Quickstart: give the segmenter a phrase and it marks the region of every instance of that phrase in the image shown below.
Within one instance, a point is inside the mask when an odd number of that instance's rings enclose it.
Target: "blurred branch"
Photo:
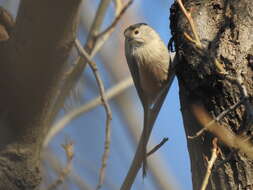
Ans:
[[[55,172],[60,172],[62,168],[62,165],[58,158],[54,155],[51,153],[53,152],[46,148],[43,154],[43,161],[44,159]],[[85,179],[81,178],[80,176],[75,173],[74,168],[68,176],[67,176],[70,180],[70,181],[75,184],[80,188],[78,189],[85,190],[92,190],[92,188],[86,183]]]
[[[101,27],[104,20],[105,15],[109,5],[111,1],[112,0],[101,0],[98,8],[96,14],[95,18],[91,27],[90,32],[89,32],[87,41],[85,45],[85,46],[89,45],[90,42],[94,40],[95,36],[99,33]]]
[[[113,1],[115,8],[115,16],[119,15],[120,11],[122,8],[122,0],[113,0]]]
[[[61,88],[58,92],[55,97],[55,102],[51,109],[52,109],[52,113],[57,113],[62,106],[62,102],[64,102],[66,98],[74,87],[78,80],[80,78],[83,71],[87,64],[80,56],[76,59],[74,66],[70,67],[62,77],[61,81],[63,81],[63,84]],[[88,37],[86,43],[84,47],[87,52],[91,55],[91,58],[97,53],[93,50],[95,46],[96,42],[94,37],[96,33],[101,30],[100,29],[102,24],[108,7],[111,0],[101,0],[91,27],[89,31]]]
[[[105,91],[104,87],[103,82],[98,71],[96,63],[92,61],[90,57],[87,53],[82,47],[80,42],[77,40],[76,39],[75,44],[79,52],[84,59],[86,59],[86,60],[91,68],[96,79],[100,94],[101,98],[101,101],[104,106],[106,114],[107,119],[106,120],[106,127],[104,151],[102,159],[102,165],[100,169],[99,176],[99,180],[96,190],[100,189],[104,181],[105,175],[105,170],[107,163],[107,162],[109,155],[110,146],[111,130],[111,126],[110,126],[112,118],[112,113],[109,105],[105,95]]]
[[[105,35],[114,29],[117,24],[120,20],[126,11],[133,2],[133,0],[129,0],[127,4],[123,7],[119,13],[113,21],[111,25],[106,28],[106,29],[96,36],[97,39],[98,37],[98,39]]]
[[[99,51],[103,45],[108,39],[114,30],[116,25],[117,25],[120,20],[126,11],[133,2],[133,0],[129,0],[127,4],[126,4],[115,18],[110,26],[109,26],[103,31],[99,34],[96,35],[96,44],[93,51],[95,53]]]
[[[247,122],[245,131],[247,132],[251,130],[253,122],[253,108],[251,103],[249,99],[249,95],[247,89],[243,80],[242,73],[242,72],[240,69],[237,73],[236,77],[231,77],[227,76],[227,80],[228,79],[233,82],[235,82],[239,89],[242,97],[245,101],[244,102],[247,112],[247,117],[248,122]]]
[[[50,130],[44,143],[44,147],[46,147],[54,136],[58,134],[67,124],[77,117],[89,111],[102,104],[102,102],[100,97],[96,97],[86,104],[72,111],[66,115],[50,128]],[[130,87],[133,86],[133,82],[131,77],[128,77],[128,78],[120,82],[112,87],[107,91],[106,91],[105,95],[108,100],[113,98],[121,93]]]
[[[188,136],[189,139],[194,139],[202,135],[208,128],[208,127],[216,122],[218,122],[223,118],[229,113],[234,110],[242,104],[245,100],[245,98],[242,99],[238,102],[235,104],[231,106],[227,109],[225,110],[216,117],[202,128],[201,130],[196,133],[196,135],[192,136]]]
[[[192,136],[188,136],[189,139],[193,139],[200,136],[201,135],[207,130],[208,130],[209,126],[213,125],[216,122],[218,122],[229,113],[234,110],[238,107],[243,103],[245,104],[247,112],[249,122],[247,124],[246,129],[246,133],[251,128],[253,121],[253,108],[249,100],[248,92],[247,91],[246,87],[243,82],[243,80],[241,74],[237,74],[237,77],[231,77],[227,76],[227,80],[228,79],[236,83],[238,86],[242,95],[242,99],[235,104],[231,106],[226,110],[225,110],[216,117],[202,128],[201,130],[196,133],[196,135]]]
[[[76,117],[85,112],[86,112],[100,104],[101,104],[101,102],[97,100],[95,102],[95,99],[93,103],[93,101],[89,104],[82,106],[78,109],[75,110],[62,119],[62,123],[59,122],[55,125],[51,129],[47,136],[46,140],[44,142],[44,146],[46,146],[53,137],[54,136],[69,122]],[[101,24],[101,20],[104,16],[106,8],[107,5],[108,7],[108,1],[103,0],[100,4],[94,21],[91,28],[87,42],[85,46],[86,47],[87,47],[91,40],[93,35],[97,32],[99,27],[100,29]],[[82,64],[81,57],[79,57],[76,62],[75,66],[70,68],[70,69],[65,75],[63,81],[64,79],[66,86],[62,89],[63,90],[58,92],[58,96],[61,94],[67,94],[63,92],[65,92],[69,91],[72,87],[74,78],[76,77],[77,72],[80,72],[80,68],[78,65]],[[96,46],[91,52],[90,58],[93,59],[92,58],[99,50],[114,30],[114,25],[116,25],[119,20],[119,18],[123,15],[126,10],[130,5],[132,1],[130,1],[127,4],[120,13],[120,17],[116,17],[116,23],[115,20],[112,28],[111,26],[109,30],[101,36],[102,40],[99,40],[97,45]],[[121,86],[123,90],[128,87],[127,84],[131,85],[129,80],[127,83],[126,81],[126,86],[124,86],[124,83],[120,84],[115,88],[115,92],[111,95],[113,97],[117,95],[117,94],[121,92]],[[108,95],[110,95],[111,94],[109,92]]]
[[[2,90],[1,97],[1,115],[6,114],[7,116],[0,128],[0,144],[1,148],[0,171],[0,189],[35,189],[40,184],[41,178],[41,174],[39,169],[40,163],[41,148],[51,123],[55,116],[51,114],[50,105],[54,103],[54,97],[59,88],[60,76],[62,76],[64,68],[65,68],[75,39],[79,17],[79,7],[82,0],[53,0],[55,1],[47,0],[40,1],[26,0],[20,2],[14,29],[10,39],[1,46],[1,77],[8,82],[8,84],[1,80],[0,85]]]
[[[110,36],[114,30],[114,27],[112,28],[98,39],[96,36],[98,34],[104,19],[105,14],[111,0],[101,0],[94,20],[89,33],[88,36],[87,40],[84,46],[85,51],[90,55],[90,58],[93,58],[103,45]],[[64,81],[64,84],[62,88],[58,93],[56,97],[56,102],[53,109],[54,112],[57,112],[60,107],[62,100],[63,102],[68,95],[70,90],[72,90],[77,81],[80,77],[87,64],[83,58],[79,56],[76,60],[74,66],[71,67],[62,78],[62,81]],[[124,13],[126,9],[122,8],[124,9]]]
[[[217,123],[218,122],[213,122],[205,129],[207,130],[213,134],[226,145],[231,148],[235,149],[241,152],[246,154],[250,159],[253,159],[253,148],[252,150],[253,145],[250,141],[248,137],[241,136],[237,135],[230,129],[224,126]],[[202,105],[198,105],[194,104],[191,106],[194,115],[202,126],[204,127],[209,123],[212,121],[212,120],[208,113],[207,113]]]
[[[64,167],[60,173],[59,178],[52,184],[48,187],[48,190],[52,190],[56,189],[59,185],[61,185],[69,174],[71,170],[72,164],[72,160],[74,155],[73,146],[73,142],[65,142],[67,143],[62,145],[62,146],[65,151],[66,156],[67,160],[67,164],[65,168]]]

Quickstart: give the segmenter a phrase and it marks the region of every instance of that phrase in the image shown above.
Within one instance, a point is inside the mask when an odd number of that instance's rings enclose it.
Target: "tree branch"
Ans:
[[[67,114],[53,125],[50,129],[50,130],[44,142],[44,147],[48,146],[49,142],[60,132],[62,131],[67,124],[77,117],[81,116],[80,115],[85,113],[89,111],[102,104],[102,102],[100,96],[93,98],[92,100]],[[105,92],[105,96],[108,100],[113,98],[116,96],[117,96],[132,86],[133,86],[133,81],[131,77],[128,77],[128,78],[120,82],[109,89]]]
[[[57,188],[58,186],[62,184],[71,171],[72,166],[72,162],[74,155],[74,150],[73,143],[71,140],[70,142],[66,142],[66,143],[62,145],[63,149],[64,149],[67,160],[66,167],[61,170],[60,173],[60,174],[57,180],[52,184],[48,187],[48,190],[53,190]]]
[[[1,58],[0,85],[2,92],[0,96],[0,114],[1,118],[0,137],[0,162],[2,167],[0,167],[0,174],[1,180],[0,185],[0,189],[34,189],[40,182],[39,168],[40,150],[46,134],[54,115],[49,114],[49,106],[53,101],[54,95],[58,89],[59,80],[75,40],[78,21],[79,6],[82,0],[40,0],[36,1],[30,0],[21,1],[14,30],[9,40],[6,44],[6,48],[9,52]]]
[[[214,138],[212,142],[213,142],[213,146],[212,153],[211,157],[209,161],[207,160],[208,165],[205,176],[202,183],[200,190],[206,190],[208,184],[209,178],[212,172],[212,169],[214,164],[217,159],[219,153],[219,149],[217,143],[218,139],[216,138]]]
[[[59,78],[62,72],[71,49],[74,43],[78,21],[78,10],[81,0],[67,1],[69,0],[39,1],[26,0],[21,2],[18,14],[15,28],[13,36],[10,40],[9,48],[10,52],[8,59],[8,63],[2,65],[4,68],[5,73],[1,73],[8,78],[8,84],[3,84],[4,88],[7,89],[8,97],[7,102],[9,110],[8,119],[10,123],[8,127],[15,129],[17,136],[24,136],[18,140],[22,139],[23,143],[34,143],[34,138],[41,143],[44,136],[48,129],[48,125],[52,119],[50,115],[47,115],[48,107],[52,100],[53,95],[58,89]]]
[[[101,187],[104,182],[105,174],[105,170],[107,163],[107,161],[109,156],[111,132],[111,126],[112,114],[111,109],[109,105],[108,101],[105,95],[105,91],[104,87],[103,82],[98,71],[96,63],[92,61],[90,57],[86,51],[82,48],[81,43],[77,40],[76,39],[75,44],[80,54],[88,63],[91,68],[96,79],[100,94],[101,100],[102,103],[105,109],[106,115],[106,129],[105,138],[104,151],[102,159],[102,165],[100,169],[99,176],[99,180],[98,184],[96,188],[97,190],[101,188]]]

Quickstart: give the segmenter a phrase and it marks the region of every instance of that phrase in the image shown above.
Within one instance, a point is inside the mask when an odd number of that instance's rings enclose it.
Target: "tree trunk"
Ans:
[[[0,78],[0,168],[0,189],[9,190],[32,190],[37,188],[40,182],[40,153],[45,136],[55,115],[50,114],[50,106],[55,101],[54,96],[58,89],[60,83],[59,78],[63,73],[67,59],[73,46],[76,35],[78,20],[78,10],[81,0],[22,0],[20,4],[15,26],[6,21],[5,14],[0,14],[0,39],[6,31],[9,35],[4,35],[4,37],[0,43],[0,57],[1,61]]]
[[[218,116],[220,113],[236,103],[243,97],[237,85],[229,80],[227,76],[233,77],[241,70],[244,84],[250,96],[253,94],[252,82],[253,71],[253,0],[184,0],[183,4],[191,14],[198,34],[204,47],[202,52],[191,42],[184,37],[184,32],[193,37],[190,26],[176,2],[171,9],[171,28],[174,39],[179,62],[176,69],[179,83],[181,108],[186,135],[195,135],[202,127],[195,118],[190,105],[197,103],[201,103],[212,117]],[[253,162],[244,155],[236,152],[228,161],[212,172],[207,189],[240,190],[253,189]],[[205,134],[193,140],[189,139],[187,140],[191,163],[192,178],[194,190],[199,190],[206,171],[207,164],[204,158],[206,156],[210,158],[212,146],[211,141],[213,137],[210,133],[206,132]],[[240,134],[245,131],[246,125],[248,121],[247,112],[244,104],[228,114],[220,121],[223,125],[232,129],[235,133]],[[221,152],[216,163],[227,158],[232,149],[220,143],[219,145]],[[221,75],[215,66],[214,61],[216,58],[229,75]]]

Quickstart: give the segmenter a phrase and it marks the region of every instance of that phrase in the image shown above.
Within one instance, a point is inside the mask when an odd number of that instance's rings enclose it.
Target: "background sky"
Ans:
[[[166,44],[171,37],[169,25],[169,10],[173,0],[135,0],[133,4],[126,13],[110,39],[104,46],[99,54],[95,58],[104,81],[106,88],[110,88],[118,82],[127,77],[129,73],[124,55],[123,32],[128,25],[140,22],[145,22],[152,26],[159,33]],[[72,173],[80,177],[92,190],[96,185],[103,151],[105,128],[105,114],[102,105],[84,114],[70,123],[63,131],[52,140],[49,147],[44,153],[48,155],[48,149],[60,162],[65,163],[65,157],[61,145],[66,138],[74,141],[75,149],[75,154]],[[168,137],[169,141],[157,152],[148,159],[159,159],[158,162],[162,164],[162,169],[166,172],[170,179],[165,179],[174,185],[175,189],[188,190],[192,189],[190,166],[186,140],[180,111],[179,92],[177,80],[175,80],[165,101],[155,125],[152,137],[152,141],[154,145],[159,143],[164,137]],[[136,144],[129,129],[128,116],[134,123],[134,128],[139,131],[142,129],[142,123],[143,117],[142,108],[136,93],[135,88],[131,87],[123,92],[121,96],[127,97],[127,102],[119,102],[121,98],[110,100],[113,113],[111,147],[110,156],[107,167],[105,184],[102,189],[105,190],[118,190],[123,181],[135,152]],[[78,95],[78,101],[73,99],[68,100],[68,111],[88,102],[98,94],[95,81],[90,69],[86,69],[76,91]],[[82,8],[82,17],[80,25],[79,37],[82,42],[85,42],[88,29],[92,21],[99,2],[98,0],[84,0]],[[133,190],[159,190],[153,177],[150,168],[148,177],[144,181],[139,173],[133,187]],[[19,0],[0,0],[1,4],[11,11],[15,16],[18,5]],[[53,181],[57,175],[50,168],[50,164],[45,162],[46,173],[47,177],[43,180]],[[111,5],[105,18],[104,28],[111,22],[114,15],[114,6]],[[70,190],[80,189],[76,183],[69,178],[64,184],[63,187]],[[122,104],[124,103],[127,107],[127,111],[123,111]],[[58,118],[62,117],[66,111],[62,110]],[[123,0],[123,5],[128,1]]]

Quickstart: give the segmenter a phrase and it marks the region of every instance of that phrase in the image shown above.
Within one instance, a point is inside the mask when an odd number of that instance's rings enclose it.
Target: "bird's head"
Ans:
[[[139,23],[132,25],[125,29],[124,34],[126,41],[127,42],[133,45],[137,45],[138,46],[144,45],[150,42],[154,39],[157,39],[157,33],[149,26],[145,23]]]

